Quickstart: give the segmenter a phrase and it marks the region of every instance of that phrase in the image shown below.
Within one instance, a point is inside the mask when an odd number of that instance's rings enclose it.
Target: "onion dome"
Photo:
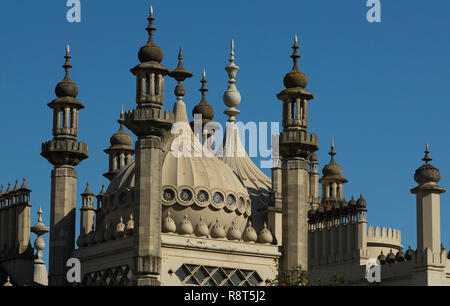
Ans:
[[[352,210],[356,208],[357,204],[357,201],[355,201],[353,194],[352,197],[348,204],[349,209],[353,209]]]
[[[192,114],[195,119],[195,115],[201,115],[204,123],[211,121],[214,117],[214,111],[213,107],[209,104],[208,103],[206,99],[206,93],[208,90],[206,86],[207,81],[206,80],[206,74],[204,69],[203,71],[202,78],[201,82],[203,86],[198,90],[202,93],[202,98],[200,102],[193,109]]]
[[[331,151],[330,150],[329,154],[331,157],[329,164],[328,164],[322,169],[323,177],[337,177],[341,178],[342,176],[343,171],[342,167],[335,162],[334,157],[337,154],[334,150],[334,141],[332,138]]]
[[[78,88],[76,84],[70,79],[69,72],[72,67],[70,63],[70,47],[68,46],[67,45],[65,58],[66,60],[65,64],[62,66],[65,70],[65,76],[63,80],[57,84],[56,88],[55,89],[55,93],[58,98],[67,97],[69,97],[76,98],[78,94]]]
[[[381,251],[381,253],[378,257],[377,259],[379,260],[380,264],[382,264],[382,265],[386,263],[386,258],[384,254],[383,255],[383,251]]]
[[[386,257],[386,262],[392,264],[390,263],[395,263],[396,259],[395,255],[392,251],[392,249],[390,249],[390,251]]]
[[[362,193],[356,203],[357,208],[361,209],[365,209],[367,206],[366,200],[362,197]]]
[[[163,53],[160,47],[155,44],[153,40],[153,35],[157,28],[152,24],[155,19],[153,16],[153,9],[151,5],[150,10],[150,14],[148,18],[149,24],[146,30],[149,34],[149,38],[147,44],[140,48],[139,52],[138,57],[141,63],[146,62],[155,62],[160,63],[163,59]]]
[[[184,217],[184,220],[180,223],[179,228],[179,234],[184,235],[189,235],[193,233],[193,228],[191,222],[189,221],[187,213],[186,213]]]
[[[235,220],[233,220],[232,225],[229,229],[228,231],[227,238],[230,240],[240,240],[242,236],[242,234],[236,226],[236,224]]]
[[[260,232],[258,237],[258,241],[261,243],[265,243],[268,244],[272,243],[273,239],[272,233],[270,231],[267,227],[267,225],[268,224],[264,223],[264,227],[263,228]]]
[[[110,142],[111,146],[116,147],[131,147],[133,142],[132,137],[127,133],[125,131],[123,127],[123,124],[120,124],[120,127],[118,132],[112,135],[111,139],[110,137]]]
[[[131,236],[133,234],[134,230],[134,221],[133,216],[131,213],[129,221],[127,223],[126,230],[126,234],[127,236]]]
[[[95,239],[96,243],[100,243],[104,241],[105,241],[104,236],[105,232],[104,227],[100,227],[99,229],[98,227],[95,233]]]
[[[170,211],[168,211],[167,215],[164,219],[162,226],[162,231],[165,233],[172,233],[176,232],[176,225],[174,221],[171,217],[170,215]]]
[[[122,238],[125,234],[125,224],[123,223],[123,219],[124,218],[120,217],[120,220],[116,227],[116,229],[114,233],[114,237],[117,239],[118,239]]]
[[[428,163],[432,160],[429,155],[429,151],[428,142],[426,145],[425,155],[423,159],[421,160],[425,161],[425,164],[418,168],[415,172],[414,178],[416,182],[420,185],[427,183],[437,183],[440,181],[441,177],[438,169]]]
[[[295,88],[297,87],[306,88],[307,82],[307,78],[305,74],[300,71],[298,67],[298,63],[297,63],[300,56],[298,53],[298,42],[297,35],[295,35],[294,40],[294,44],[292,48],[294,51],[291,57],[293,59],[294,65],[291,71],[285,75],[283,82],[285,87],[288,89],[289,88]]]
[[[195,234],[200,237],[205,237],[209,236],[210,232],[208,227],[204,221],[204,219],[202,215],[200,218],[200,222],[198,223],[196,227]]]
[[[396,261],[399,262],[404,262],[405,260],[405,254],[400,250],[399,250],[396,255],[395,258]]]
[[[310,155],[309,160],[309,161],[313,163],[317,163],[318,161],[318,157],[316,153],[314,152]]]
[[[257,239],[257,234],[253,227],[252,226],[252,222],[249,220],[248,224],[244,232],[243,236],[243,240],[246,242],[255,242]]]
[[[225,238],[226,234],[224,228],[221,224],[218,217],[217,219],[216,217],[216,221],[214,225],[212,226],[211,231],[211,237],[214,238]]]
[[[414,256],[414,252],[411,248],[411,246],[409,246],[408,249],[405,254],[405,259],[409,261],[410,259],[411,261],[413,254]]]

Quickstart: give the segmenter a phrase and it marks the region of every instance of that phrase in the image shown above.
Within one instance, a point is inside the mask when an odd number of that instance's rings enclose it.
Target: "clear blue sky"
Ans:
[[[90,182],[93,191],[98,192],[107,181],[101,174],[107,171],[107,155],[102,151],[109,146],[109,137],[119,128],[116,122],[122,103],[126,109],[134,108],[135,79],[128,70],[138,63],[137,52],[147,39],[146,28],[149,4],[154,6],[157,30],[155,40],[165,53],[163,64],[172,69],[176,68],[178,47],[183,46],[186,68],[195,73],[195,77],[185,82],[187,93],[185,100],[189,110],[200,101],[200,80],[202,68],[207,70],[208,101],[215,107],[217,121],[224,123],[226,119],[222,97],[227,85],[226,67],[231,37],[235,39],[237,64],[241,67],[237,80],[243,98],[238,119],[245,121],[279,121],[281,117],[281,102],[274,96],[283,89],[282,79],[292,66],[290,57],[293,35],[298,33],[301,53],[300,68],[309,78],[308,89],[316,95],[309,108],[309,130],[318,134],[321,148],[318,153],[321,167],[327,164],[330,140],[334,136],[337,153],[336,160],[344,167],[344,176],[350,181],[343,187],[346,198],[362,193],[368,202],[368,220],[370,225],[390,226],[401,230],[404,247],[416,244],[415,199],[409,190],[416,185],[413,179],[414,172],[422,163],[425,142],[429,140],[433,165],[440,169],[442,177],[441,186],[450,188],[449,96],[450,74],[449,1],[382,1],[382,22],[371,24],[366,21],[366,1],[233,1],[186,1],[138,0],[130,1],[82,0],[82,23],[73,25],[66,21],[65,1],[42,1],[2,0],[0,6],[0,98],[2,110],[0,124],[0,183],[5,184],[26,176],[32,192],[32,225],[36,222],[36,212],[40,204],[44,209],[44,222],[49,226],[50,176],[51,165],[40,156],[41,142],[51,139],[52,112],[46,105],[54,98],[54,87],[63,77],[64,50],[67,43],[71,44],[72,66],[71,78],[79,85],[79,98],[87,107],[81,111],[79,139],[89,145],[89,157],[77,169],[79,179],[78,194],[83,191],[86,181]],[[450,198],[446,193],[441,196],[441,230],[443,246],[450,247]],[[173,109],[175,81],[167,80],[165,109]]]

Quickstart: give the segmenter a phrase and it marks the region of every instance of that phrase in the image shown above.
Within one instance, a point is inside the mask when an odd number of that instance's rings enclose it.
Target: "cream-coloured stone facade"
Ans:
[[[298,42],[295,36],[292,58],[294,64],[283,80],[285,87],[277,96],[282,102],[282,132],[271,136],[279,146],[279,152],[273,150],[274,162],[270,179],[251,160],[240,138],[236,119],[241,97],[236,85],[237,67],[232,40],[229,63],[225,68],[228,75],[228,86],[223,98],[229,118],[223,139],[216,139],[213,125],[214,109],[207,102],[206,72],[202,74],[201,101],[193,109],[194,120],[189,124],[186,104],[183,100],[186,90],[182,81],[193,76],[184,66],[184,58],[180,48],[178,66],[171,71],[162,64],[163,52],[154,41],[155,24],[151,7],[148,28],[148,42],[138,51],[139,64],[130,70],[136,78],[136,108],[121,112],[118,131],[110,139],[111,146],[104,151],[108,156],[108,172],[103,174],[111,183],[95,195],[88,184],[78,205],[76,166],[88,156],[88,145],[78,141],[78,118],[84,106],[77,98],[79,88],[70,78],[70,49],[66,49],[65,77],[56,87],[57,98],[47,105],[53,110],[53,139],[42,144],[42,154],[54,167],[51,172],[51,207],[49,228],[42,223],[41,210],[36,225],[30,227],[30,190],[24,182],[0,191],[0,285],[68,285],[66,262],[73,257],[81,262],[81,285],[139,285],[262,286],[276,279],[278,275],[300,267],[309,272],[311,280],[331,281],[335,275],[355,285],[370,285],[367,279],[367,263],[375,260],[380,269],[381,285],[450,285],[450,261],[440,239],[440,194],[446,190],[438,185],[440,174],[430,163],[428,144],[425,151],[424,165],[417,169],[414,179],[419,185],[410,191],[417,197],[417,248],[404,250],[400,230],[367,224],[368,204],[362,196],[345,200],[343,169],[335,160],[335,147],[332,139],[329,163],[324,166],[319,175],[318,136],[308,130],[308,106],[315,97],[306,88],[307,78],[298,68]],[[176,101],[172,108],[164,99],[164,82],[169,76],[179,82],[175,89]],[[76,210],[79,206],[80,234],[75,238]],[[50,245],[47,249],[41,237],[50,231]],[[49,251],[48,273],[41,253]],[[135,145],[125,128],[129,129],[138,139]],[[37,236],[33,248],[30,243],[31,231]]]

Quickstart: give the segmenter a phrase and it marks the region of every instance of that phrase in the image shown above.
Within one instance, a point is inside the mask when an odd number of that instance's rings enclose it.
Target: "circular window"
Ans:
[[[209,200],[209,196],[207,192],[203,190],[202,190],[197,193],[197,198],[198,202],[203,203],[207,202]]]
[[[234,195],[231,194],[227,196],[227,204],[229,207],[233,207],[236,203],[236,199]]]
[[[163,197],[164,201],[169,202],[173,201],[175,198],[175,192],[171,189],[165,189],[163,193]]]
[[[218,192],[215,192],[213,196],[213,202],[217,205],[219,205],[223,203],[224,202],[224,198],[222,194]]]
[[[191,191],[187,189],[183,189],[180,194],[180,199],[185,202],[188,202],[192,200],[192,193]]]
[[[238,203],[238,207],[240,210],[244,210],[245,208],[245,202],[243,198],[241,197],[240,196]]]

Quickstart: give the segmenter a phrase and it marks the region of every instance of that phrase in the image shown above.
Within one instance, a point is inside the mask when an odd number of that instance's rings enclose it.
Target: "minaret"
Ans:
[[[118,122],[120,125],[119,131],[113,135],[110,139],[110,147],[103,151],[109,155],[109,170],[107,173],[103,174],[107,179],[112,180],[119,171],[130,163],[133,159],[134,150],[132,147],[133,141],[130,135],[126,133],[123,127],[124,117],[123,106],[122,108],[120,118]]]
[[[321,204],[327,208],[332,208],[333,204],[337,203],[341,203],[343,200],[343,184],[349,181],[342,177],[343,171],[342,167],[336,163],[334,157],[336,154],[334,146],[334,141],[332,138],[331,143],[331,149],[329,153],[330,157],[330,162],[322,169],[323,177],[319,181],[322,185],[322,199]]]
[[[49,285],[66,285],[66,263],[74,248],[75,238],[75,220],[77,175],[75,168],[80,162],[88,157],[88,145],[77,141],[79,117],[79,111],[85,107],[77,98],[78,92],[78,86],[69,78],[69,71],[71,67],[70,60],[69,47],[67,47],[65,59],[66,63],[62,66],[65,70],[65,77],[56,87],[55,91],[57,98],[47,105],[53,110],[53,139],[42,144],[42,150],[41,155],[47,159],[54,167],[51,173],[51,209],[49,271]]]
[[[427,143],[423,160],[425,164],[418,168],[415,173],[414,179],[419,185],[410,191],[416,195],[417,229],[417,248],[414,271],[414,281],[416,285],[441,285],[445,280],[446,250],[441,248],[440,225],[440,194],[446,192],[445,188],[441,187],[437,185],[441,178],[439,170],[429,163],[432,160],[429,155],[429,148]]]
[[[42,237],[46,233],[51,230],[42,222],[42,214],[43,212],[41,206],[38,211],[38,222],[31,228],[31,232],[33,232],[37,236],[33,246],[36,250],[36,258],[34,261],[34,269],[33,282],[40,285],[47,286],[48,284],[48,277],[46,268],[45,263],[42,259],[42,252],[45,247],[45,242]]]
[[[417,248],[419,252],[428,249],[434,252],[441,252],[440,225],[440,194],[446,192],[445,188],[438,186],[437,184],[440,180],[440,171],[429,163],[432,160],[429,155],[429,148],[427,143],[426,145],[425,155],[422,160],[426,163],[418,168],[415,173],[414,178],[419,185],[411,190],[411,193],[416,194],[417,216]]]
[[[77,240],[77,244],[80,248],[87,245],[87,237],[94,228],[95,211],[94,206],[94,195],[91,191],[88,182],[84,191],[81,195],[82,199],[82,206],[80,210],[81,214],[80,215],[80,232],[79,237]]]
[[[203,70],[201,83],[203,84],[199,90],[202,94],[202,98],[200,102],[193,108],[192,113],[194,120],[190,124],[192,129],[194,133],[201,143],[205,144],[209,144],[208,148],[214,149],[214,144],[208,143],[208,139],[212,139],[213,133],[214,135],[214,130],[205,130],[205,125],[207,129],[208,129],[212,123],[212,119],[214,118],[214,110],[212,106],[207,102],[206,97],[206,93],[208,92],[208,88],[206,86],[206,74],[205,70]]]
[[[294,63],[292,70],[283,78],[286,89],[278,94],[277,98],[283,102],[282,120],[283,130],[280,135],[279,143],[282,160],[282,219],[283,232],[282,243],[283,251],[282,270],[291,270],[301,266],[304,270],[308,269],[308,247],[307,243],[308,233],[307,214],[310,208],[308,201],[310,190],[310,180],[308,168],[308,159],[311,154],[318,150],[318,135],[308,133],[307,129],[308,117],[308,102],[313,98],[313,94],[306,90],[307,80],[306,76],[299,70],[297,62],[299,58],[297,36],[295,36],[294,41],[292,58]]]
[[[159,277],[161,266],[161,174],[161,155],[162,151],[161,142],[161,137],[171,129],[174,118],[173,113],[163,110],[164,96],[164,77],[170,73],[169,69],[162,65],[163,51],[154,43],[153,34],[156,29],[154,25],[153,9],[150,7],[149,25],[146,29],[149,35],[148,42],[140,49],[138,57],[141,63],[130,70],[136,77],[137,90],[136,95],[137,107],[124,115],[124,125],[138,137],[135,147],[135,179],[137,201],[133,213],[135,225],[134,244],[133,250],[134,262],[132,269],[135,285],[160,285]]]

